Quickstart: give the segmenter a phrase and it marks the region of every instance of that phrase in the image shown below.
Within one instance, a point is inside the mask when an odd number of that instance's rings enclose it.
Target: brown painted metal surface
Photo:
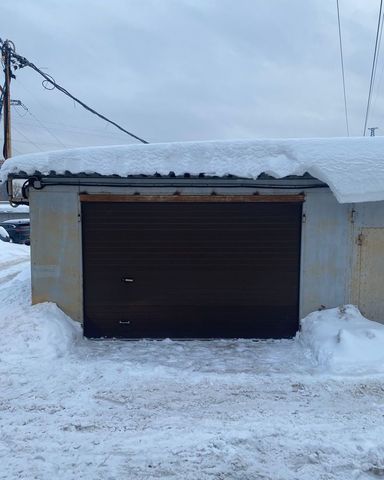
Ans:
[[[249,202],[286,203],[291,202],[300,203],[304,201],[304,195],[215,195],[160,195],[123,195],[101,194],[82,194],[79,199],[83,202],[158,202],[189,203],[193,202],[214,203],[228,203],[233,202],[237,203],[242,202],[246,203]]]
[[[82,202],[84,299],[84,332],[87,337],[156,338],[271,338],[291,337],[297,331],[298,323],[301,203],[229,202],[222,203],[200,202]]]

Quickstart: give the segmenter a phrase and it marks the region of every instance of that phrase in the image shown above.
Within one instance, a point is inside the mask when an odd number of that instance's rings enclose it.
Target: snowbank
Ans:
[[[313,312],[301,320],[301,330],[297,335],[296,339],[301,346],[307,349],[317,365],[327,368],[334,369],[345,368],[350,369],[350,373],[355,373],[361,366],[370,370],[384,370],[384,325],[369,320],[362,316],[358,309],[352,305],[326,310]]]
[[[30,256],[30,247],[25,245],[19,244],[11,243],[0,241],[0,268],[2,269],[10,264],[18,263],[24,261],[29,260]]]
[[[24,155],[7,160],[0,171],[0,178],[5,181],[9,173],[24,171],[28,174],[33,174],[36,170],[46,174],[53,170],[61,174],[68,171],[74,174],[82,172],[109,175],[116,174],[122,176],[144,174],[151,175],[157,173],[166,175],[171,171],[178,175],[186,173],[197,175],[201,173],[220,176],[228,174],[246,178],[256,178],[262,173],[266,173],[276,178],[281,178],[290,175],[300,175],[307,172],[329,185],[340,203],[384,200],[384,137],[364,138],[285,139],[265,139],[238,141],[182,142],[144,145],[130,145],[86,148]]]
[[[28,335],[27,341],[25,346],[29,350],[29,354],[38,356],[41,358],[55,358],[64,357],[73,352],[75,348],[82,340],[82,330],[80,324],[73,321],[58,308],[56,304],[50,303],[42,303],[31,307],[30,312],[30,323],[32,330]],[[25,350],[23,345],[19,345],[18,350],[21,351]],[[20,341],[24,343],[23,337],[20,337]]]
[[[0,351],[2,356],[10,357],[23,355],[26,358],[33,358],[42,361],[66,357],[75,351],[76,345],[83,341],[81,328],[79,324],[74,322],[68,317],[53,303],[43,303],[38,305],[30,306],[22,311],[17,308],[13,309],[13,315],[9,316],[10,310],[4,313],[3,319],[7,324],[2,326],[3,332],[3,340],[0,345]],[[8,342],[4,341],[8,336]]]
[[[66,356],[72,353],[77,344],[82,341],[82,333],[80,325],[69,318],[54,303],[42,303],[31,307],[30,276],[30,263],[29,246],[0,242],[0,327],[1,331],[0,354],[0,359],[8,358],[21,355],[25,358],[33,358],[45,360]]]

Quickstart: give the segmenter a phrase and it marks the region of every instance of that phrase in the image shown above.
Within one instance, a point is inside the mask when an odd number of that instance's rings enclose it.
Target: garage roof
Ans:
[[[168,175],[170,171],[177,175],[198,175],[203,173],[209,176],[218,176],[233,175],[238,177],[256,179],[262,172],[276,178],[281,178],[291,175],[302,175],[306,172],[329,185],[339,202],[344,203],[384,200],[384,137],[365,137],[361,138],[282,139],[268,139],[225,141],[183,142],[82,148],[17,156],[7,161],[0,170],[0,177],[4,182],[8,175],[22,171],[32,176],[36,171],[46,174],[53,171],[59,174],[81,174],[117,175],[123,177],[130,175]]]

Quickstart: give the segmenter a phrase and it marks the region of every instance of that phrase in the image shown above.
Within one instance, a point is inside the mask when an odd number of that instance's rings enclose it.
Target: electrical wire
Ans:
[[[41,142],[39,141],[38,143],[39,147],[44,146],[58,147],[58,145],[57,143],[49,142]],[[29,140],[25,140],[15,139],[13,137],[12,142],[30,144],[32,143],[32,140],[28,139]],[[79,145],[69,144],[68,147],[71,148],[79,148]],[[17,131],[20,133],[20,130]]]
[[[49,129],[53,134],[55,130],[60,132],[67,131],[76,133],[80,135],[84,133],[100,137],[100,136],[114,138],[117,136],[122,139],[124,133],[120,131],[114,130],[105,130],[110,125],[105,123],[104,127],[105,133],[101,133],[102,131],[100,128],[92,130],[79,127],[72,124],[66,124],[62,122],[57,122],[50,119],[49,122]],[[17,85],[20,86],[29,96],[29,100],[31,96],[35,104],[39,107],[39,112],[42,108],[48,115],[52,115],[53,112],[57,113],[52,107],[48,108],[46,104],[41,101],[36,94],[25,85],[22,80],[18,76]],[[17,122],[21,125],[34,126],[34,124],[24,120]],[[25,115],[19,115],[22,119]],[[33,114],[30,109],[29,108],[29,113]],[[76,146],[67,144],[66,146],[72,146]],[[16,108],[16,112],[18,111]],[[56,127],[59,126],[60,128]]]
[[[68,124],[61,123],[57,122],[53,122],[49,121],[50,127],[49,127],[52,132],[54,130],[62,132],[69,132],[74,133],[80,135],[85,135],[101,137],[109,138],[113,138],[114,140],[118,140],[122,138],[123,134],[121,132],[113,130],[114,131],[106,130],[108,131],[99,130],[95,130],[79,128],[75,128]],[[17,123],[24,126],[34,126],[34,124],[25,120],[22,120]],[[59,125],[63,125],[60,128]],[[24,116],[21,117],[24,118]]]
[[[374,88],[376,80],[376,74],[377,70],[378,60],[380,57],[381,44],[383,29],[384,13],[383,11],[382,20],[380,26],[380,31],[379,36],[377,53],[376,58],[377,56],[376,61],[373,78],[373,88]]]
[[[33,118],[38,125],[51,135],[51,137],[55,139],[59,144],[65,148],[67,148],[67,145],[62,142],[59,137],[55,134],[38,119],[22,102],[21,104],[22,108]]]
[[[321,183],[317,184],[317,183],[301,185],[258,184],[257,182],[254,184],[244,184],[228,185],[226,184],[222,185],[218,182],[218,184],[198,185],[202,187],[217,188],[223,187],[228,188],[235,188],[266,189],[294,190],[317,189],[329,188],[328,184]],[[49,182],[44,182],[44,177],[36,177],[32,176],[28,179],[31,186],[36,189],[42,189],[48,186],[81,186],[85,187],[87,186],[91,187],[96,185],[94,182],[88,182],[83,179],[79,179],[76,183],[67,181]],[[121,184],[103,181],[98,181],[97,186],[101,186],[117,188],[121,188],[122,185],[132,187],[137,187],[137,184],[131,184],[129,181],[123,184]],[[173,185],[160,185],[156,183],[151,185],[145,184],[146,187],[151,187],[156,186],[156,188],[169,188]],[[197,183],[189,184],[187,181],[182,187],[189,187],[193,186],[196,187]],[[38,182],[39,186],[37,188],[34,184],[34,180]],[[180,187],[179,183],[176,187]]]
[[[41,150],[41,146],[40,146],[37,144],[26,135],[20,130],[15,126],[13,124],[13,129],[19,133],[27,142],[35,147],[38,151]]]
[[[384,62],[382,62],[382,65],[380,71],[377,84],[375,81],[376,86],[377,85],[374,92],[375,95],[372,96],[373,99],[372,100],[371,113],[374,109],[375,110],[378,100],[380,97],[380,93],[382,84],[384,69]]]
[[[349,131],[348,112],[347,107],[346,86],[345,82],[344,59],[343,54],[342,39],[341,26],[340,17],[339,0],[336,0],[337,12],[338,26],[339,40],[340,56],[342,76],[343,91],[344,99],[344,104],[345,118],[347,135],[348,137],[350,136]]]
[[[42,83],[43,87],[50,90],[55,88],[66,95],[74,101],[79,104],[88,111],[92,113],[107,122],[110,123],[120,130],[144,144],[150,143],[140,137],[125,129],[115,122],[106,117],[84,103],[55,81],[52,77],[41,70],[38,67],[28,60],[15,52],[14,44],[8,40],[4,42],[0,37],[0,46],[2,50],[7,49],[9,54],[11,57],[11,62],[14,69],[23,68],[27,66],[31,68],[41,75],[44,79]]]
[[[382,80],[384,67],[384,62],[382,62],[382,66],[380,70],[380,73],[378,78],[378,82],[376,82],[376,76],[380,55],[381,39],[383,31],[384,13],[383,11],[383,20],[381,24],[380,34],[379,39],[379,44],[378,48],[377,59],[374,75],[373,88],[371,105],[370,109],[371,113],[375,108],[377,103],[377,101],[380,95],[379,93],[381,89]]]
[[[24,110],[24,114],[21,114],[18,109],[15,109],[16,113],[17,114],[19,118],[24,118],[26,116],[28,112],[23,109]]]
[[[368,119],[371,102],[373,87],[376,71],[377,62],[378,56],[378,52],[380,48],[381,36],[380,32],[382,28],[383,17],[382,12],[383,0],[380,0],[380,5],[378,17],[378,21],[375,42],[374,52],[371,71],[369,91],[368,96],[365,117],[363,132],[363,136],[366,136],[367,126]]]

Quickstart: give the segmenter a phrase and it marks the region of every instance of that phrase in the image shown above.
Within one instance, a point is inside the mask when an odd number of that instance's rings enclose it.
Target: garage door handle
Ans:
[[[134,281],[134,279],[132,278],[128,278],[124,277],[123,279],[122,277],[122,281],[125,283],[133,283]]]

